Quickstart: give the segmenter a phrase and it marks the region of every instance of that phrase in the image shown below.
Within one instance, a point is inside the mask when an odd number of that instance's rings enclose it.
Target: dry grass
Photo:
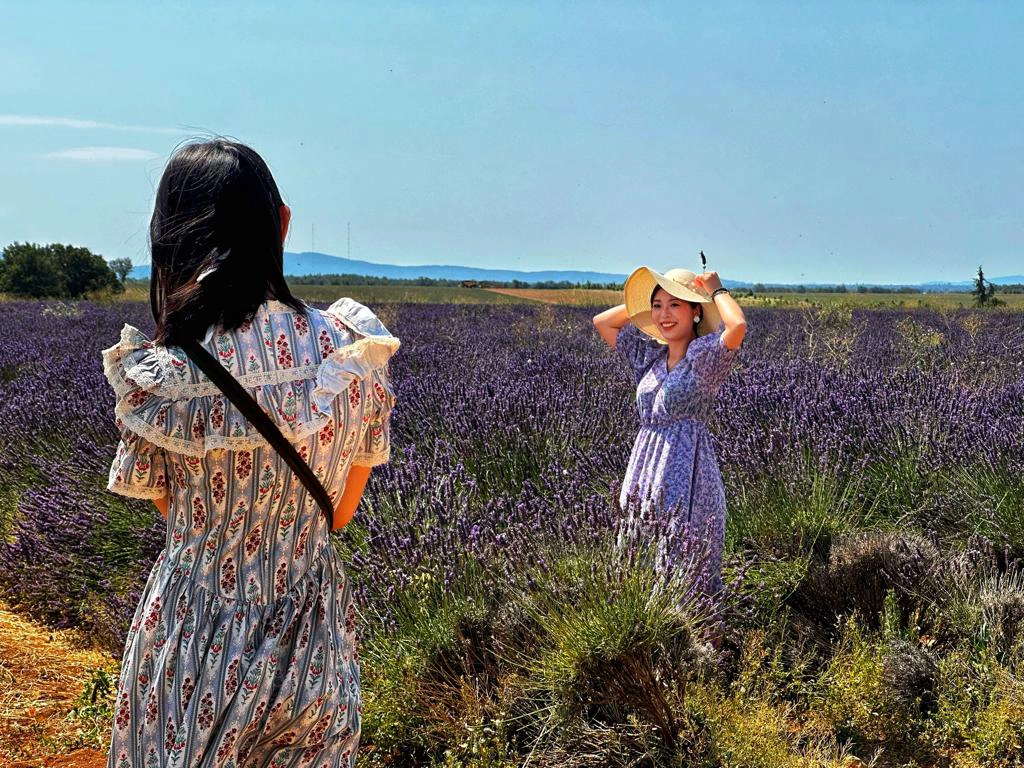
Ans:
[[[859,309],[925,309],[942,310],[974,307],[972,294],[966,293],[919,293],[911,294],[889,293],[859,293],[855,291],[845,293],[809,292],[804,293],[794,292],[777,293],[768,292],[751,296],[738,296],[737,300],[742,306],[803,307],[843,306]],[[1004,309],[1018,310],[1024,307],[1024,294],[998,293],[996,298],[1007,303]]]
[[[374,308],[379,304],[409,303],[479,304],[536,302],[587,307],[610,307],[622,302],[622,292],[618,290],[584,289],[489,288],[485,289],[438,286],[385,285],[381,286],[327,286],[305,285],[289,281],[294,294],[307,301],[331,302],[345,295]],[[972,296],[967,293],[929,293],[925,294],[861,293],[854,291],[845,293],[799,292],[776,293],[768,292],[750,296],[737,294],[735,298],[743,307],[795,307],[799,308],[841,306],[863,309],[915,309],[920,308],[940,310],[974,307]],[[124,293],[103,299],[103,301],[149,301],[147,284],[131,283]],[[1018,311],[1024,307],[1024,294],[999,293],[996,298],[1006,303],[1005,310]],[[0,292],[0,302],[16,298]]]
[[[94,749],[79,749],[64,753],[59,744],[75,742],[79,725],[66,718],[90,678],[92,670],[99,668],[110,670],[117,665],[108,654],[82,647],[75,631],[52,631],[21,618],[0,602],[0,764],[12,768],[80,766],[84,768],[102,768],[106,766],[106,754]]]
[[[453,286],[423,286],[399,284],[391,285],[309,285],[289,280],[289,286],[294,295],[306,301],[330,303],[342,297],[348,297],[372,307],[382,304],[409,303],[472,304],[504,304],[527,303],[529,299],[511,294],[504,295],[484,289]],[[132,283],[128,284],[125,292],[103,298],[109,302],[136,301],[149,303],[148,283]],[[0,301],[14,298],[0,293]]]
[[[577,288],[579,289],[489,288],[489,292],[547,303],[580,306],[599,306],[606,307],[615,305],[622,302],[622,292],[614,290],[593,289]]]
[[[893,294],[848,292],[844,293],[796,292],[776,293],[769,292],[753,296],[737,295],[736,299],[742,307],[796,307],[800,308],[838,306],[861,309],[880,308],[927,308],[940,310],[945,309],[968,308],[973,307],[972,296],[966,293]],[[538,302],[579,306],[608,307],[621,303],[623,299],[621,291],[598,289],[576,289],[488,288],[489,292]],[[1012,294],[1000,293],[997,298],[1005,302],[1008,310],[1018,310],[1024,306],[1024,294]]]

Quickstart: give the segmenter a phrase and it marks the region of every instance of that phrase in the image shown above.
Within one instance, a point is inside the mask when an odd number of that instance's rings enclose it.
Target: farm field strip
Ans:
[[[736,290],[737,301],[744,307],[776,307],[805,308],[819,306],[839,306],[862,309],[882,308],[899,309],[969,309],[973,307],[971,294],[961,293],[899,294],[893,293],[860,293],[853,291],[845,293],[815,292],[767,292],[751,296],[744,295],[741,289]],[[546,303],[593,307],[607,307],[622,302],[622,291],[595,289],[487,288],[487,291],[506,296],[522,298]],[[1024,308],[1024,294],[997,294],[1000,300],[1006,302],[1005,311],[1015,311]]]
[[[544,289],[522,288],[488,288],[487,291],[501,295],[522,298],[547,303],[580,306],[611,306],[622,301],[622,295],[621,291],[597,289]]]

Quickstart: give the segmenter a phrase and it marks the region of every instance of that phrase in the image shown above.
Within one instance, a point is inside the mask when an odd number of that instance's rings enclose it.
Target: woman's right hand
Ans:
[[[710,293],[719,288],[724,287],[717,272],[713,271],[709,271],[697,276],[695,280],[695,284],[705,289]]]
[[[599,334],[609,347],[615,348],[619,330],[631,321],[624,304],[620,304],[593,316],[593,323]]]

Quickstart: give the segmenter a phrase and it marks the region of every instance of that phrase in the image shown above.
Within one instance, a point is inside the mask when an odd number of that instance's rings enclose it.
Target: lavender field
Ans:
[[[629,375],[592,329],[589,309],[550,306],[389,304],[373,307],[404,344],[391,365],[397,395],[391,464],[375,471],[357,517],[336,539],[360,588],[365,765],[640,766],[850,765],[852,757],[877,765],[1012,766],[1024,746],[1024,312],[958,310],[752,309],[738,369],[723,388],[712,430],[727,489],[725,641],[717,654],[701,641],[708,607],[689,591],[684,562],[668,580],[652,574],[648,541],[617,549],[618,487],[637,426]],[[142,582],[164,540],[164,525],[153,505],[108,494],[104,485],[116,443],[112,394],[100,369],[100,350],[115,342],[125,321],[151,332],[148,306],[0,302],[0,596],[24,613],[57,627],[77,627],[118,656]]]

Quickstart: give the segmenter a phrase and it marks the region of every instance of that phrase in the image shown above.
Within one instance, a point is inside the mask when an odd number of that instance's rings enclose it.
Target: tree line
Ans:
[[[81,298],[95,291],[123,292],[133,265],[130,259],[123,258],[107,261],[87,248],[56,243],[43,245],[16,242],[5,247],[0,255],[0,292],[31,298]],[[527,282],[519,280],[505,281],[484,280],[478,281],[424,277],[410,278],[379,277],[353,274],[316,274],[288,277],[290,283],[300,285],[375,286],[393,285],[458,287],[469,281],[479,288],[603,289],[621,290],[621,283],[572,282],[567,280]],[[144,285],[149,280],[140,280]]]
[[[0,292],[33,298],[81,298],[91,293],[106,291],[113,293],[123,292],[126,279],[133,265],[127,258],[113,260],[108,263],[101,255],[91,252],[88,248],[56,243],[44,245],[16,242],[5,247],[0,255]]]
[[[802,284],[798,285],[783,285],[756,283],[750,289],[754,294],[775,293],[855,293],[915,294],[924,293],[921,288],[914,286],[883,286],[859,284],[854,286],[848,286],[844,284],[807,286]]]
[[[87,248],[56,243],[44,245],[16,242],[5,247],[0,255],[0,292],[32,298],[81,298],[96,291],[123,292],[133,265],[129,258],[121,258],[107,261]],[[479,288],[590,289],[622,290],[622,283],[608,283],[560,281],[498,281],[490,280],[470,281],[429,277],[407,278],[378,277],[354,274],[316,274],[289,277],[289,282],[299,285],[377,286],[392,285],[458,287],[468,282]],[[757,283],[748,288],[736,290],[737,295],[753,295],[769,293],[869,293],[924,294],[921,288],[910,286],[876,286],[858,285],[851,287],[841,284],[827,286],[779,285]],[[997,306],[1004,303],[995,297],[997,287],[985,278],[980,265],[971,291],[977,306]],[[1024,293],[1024,285],[1004,285],[997,288],[999,292],[1011,294]]]

